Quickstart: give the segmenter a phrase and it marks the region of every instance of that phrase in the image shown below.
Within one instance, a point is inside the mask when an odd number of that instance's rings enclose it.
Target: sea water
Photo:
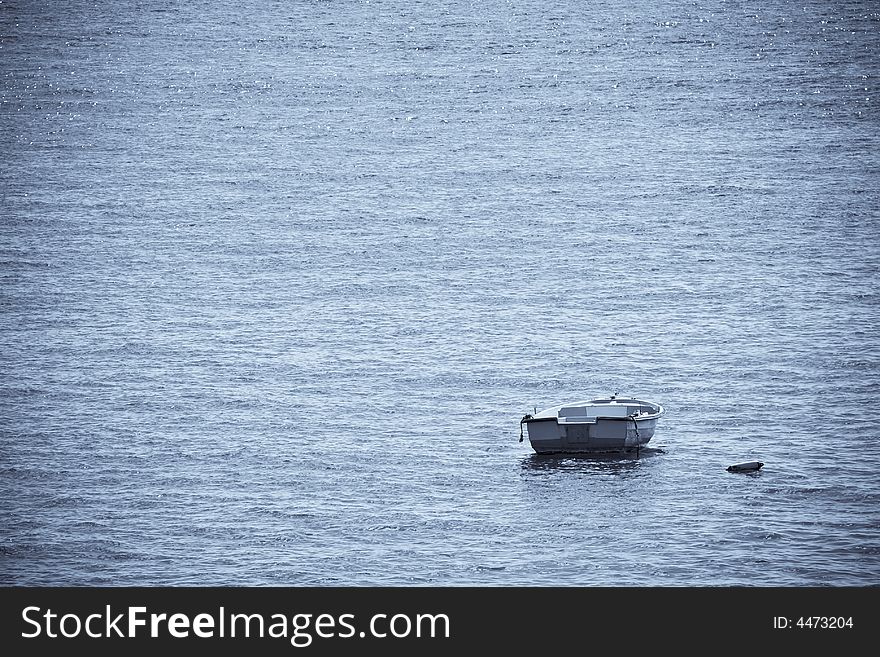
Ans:
[[[499,0],[367,0],[260,2],[146,0],[125,2],[2,0],[0,7],[0,582],[7,585],[574,586],[842,586],[880,583],[880,292],[880,7],[857,0],[650,2]],[[666,410],[647,451],[617,459],[543,458],[518,438],[524,413],[617,392],[661,403]],[[730,463],[764,461],[758,473],[729,473]]]

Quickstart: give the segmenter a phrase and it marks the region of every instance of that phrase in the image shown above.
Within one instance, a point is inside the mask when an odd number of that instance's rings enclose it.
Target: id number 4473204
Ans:
[[[773,629],[853,629],[853,618],[842,616],[804,616],[796,618],[790,618],[782,616],[775,616],[773,619]]]

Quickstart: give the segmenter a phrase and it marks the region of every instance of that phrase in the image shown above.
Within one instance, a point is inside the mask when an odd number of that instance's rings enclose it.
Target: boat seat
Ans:
[[[608,405],[582,406],[562,407],[557,414],[559,418],[570,418],[573,420],[582,420],[587,418],[606,417],[629,417],[634,411],[630,407],[623,405],[610,404]]]
[[[590,408],[590,415],[596,417],[628,417],[631,413],[628,407],[624,405],[616,405],[608,404],[610,405],[598,407],[600,406]]]
[[[580,416],[582,417],[587,415],[587,409],[582,406],[576,406],[574,407],[565,407],[561,408],[558,412],[558,417],[567,417]]]

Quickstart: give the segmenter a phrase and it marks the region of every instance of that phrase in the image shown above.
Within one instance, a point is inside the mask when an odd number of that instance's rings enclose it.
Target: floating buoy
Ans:
[[[746,462],[730,465],[727,469],[728,472],[745,472],[756,471],[760,469],[764,464],[763,462],[755,461]]]

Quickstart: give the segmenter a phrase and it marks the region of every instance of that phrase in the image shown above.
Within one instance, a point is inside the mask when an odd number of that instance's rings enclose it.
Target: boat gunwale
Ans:
[[[523,423],[530,423],[542,421],[554,421],[560,424],[595,424],[598,420],[609,421],[629,421],[640,422],[659,418],[666,412],[661,404],[634,398],[606,398],[559,405],[548,408],[533,415],[528,415],[523,418]],[[612,405],[617,406],[637,405],[650,407],[651,412],[620,416],[606,416],[602,415],[588,416],[565,416],[561,417],[557,414],[563,408],[589,407],[594,408],[599,408]]]

